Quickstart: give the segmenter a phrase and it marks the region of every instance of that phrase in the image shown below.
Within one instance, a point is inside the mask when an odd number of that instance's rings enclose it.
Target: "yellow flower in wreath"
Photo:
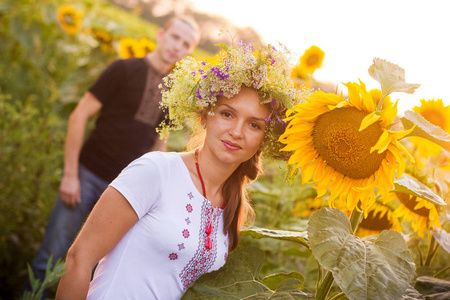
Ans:
[[[306,102],[297,105],[287,111],[287,127],[279,141],[287,145],[281,151],[293,151],[287,163],[293,165],[293,173],[298,168],[302,168],[302,179],[304,183],[313,182],[317,185],[318,197],[323,196],[330,189],[329,206],[334,207],[334,201],[346,202],[348,210],[352,211],[360,200],[366,217],[368,213],[368,209],[375,201],[375,189],[379,192],[383,199],[388,199],[388,193],[393,186],[396,172],[398,179],[404,171],[406,162],[401,152],[414,161],[410,154],[398,140],[407,135],[411,130],[400,132],[390,131],[389,127],[397,115],[397,103],[381,111],[375,111],[376,103],[366,88],[363,82],[346,84],[349,96],[347,100],[340,96],[333,93],[316,92],[311,95]]]
[[[62,28],[68,33],[71,34],[75,34],[80,30],[82,22],[83,13],[84,12],[75,10],[75,8],[71,5],[63,5],[58,9],[57,14],[57,19]]]

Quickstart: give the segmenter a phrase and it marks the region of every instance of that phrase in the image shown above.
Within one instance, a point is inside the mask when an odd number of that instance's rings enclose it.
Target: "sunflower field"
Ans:
[[[396,110],[401,93],[413,93],[419,85],[405,82],[405,69],[381,59],[375,59],[368,72],[379,85],[379,89],[368,90],[362,81],[345,83],[343,93],[324,92],[312,75],[324,62],[325,51],[312,45],[298,61],[292,76],[301,87],[309,90],[304,101],[286,113],[286,131],[280,139],[288,161],[265,161],[265,174],[248,187],[256,212],[256,223],[242,231],[238,249],[230,255],[225,266],[217,271],[203,275],[186,292],[182,299],[437,299],[450,299],[450,229],[448,199],[450,178],[450,108],[440,99],[422,99],[421,104],[400,116]],[[22,293],[30,264],[42,240],[46,221],[56,199],[63,162],[63,148],[68,116],[86,90],[109,63],[118,58],[142,57],[156,46],[157,26],[139,17],[138,10],[125,11],[105,0],[20,0],[1,0],[0,5],[0,178],[0,299],[18,299]],[[182,150],[187,140],[187,132],[171,135],[169,150]],[[205,50],[197,49],[193,57],[212,57]]]

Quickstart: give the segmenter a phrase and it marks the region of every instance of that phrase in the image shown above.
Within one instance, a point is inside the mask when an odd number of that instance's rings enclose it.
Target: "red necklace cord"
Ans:
[[[210,237],[212,230],[211,216],[209,216],[207,226],[206,224],[205,233],[206,233],[205,246],[206,249],[209,250],[212,248],[212,240]],[[205,185],[199,168],[198,157],[198,149],[196,149],[194,153],[194,158],[198,175],[200,179],[202,186],[203,191],[203,195],[206,199],[206,194]]]
[[[198,160],[198,153],[199,149],[196,149],[194,155],[195,164],[196,164],[197,173],[201,182],[202,187],[203,191],[203,195],[206,199],[206,193],[205,186],[200,170]]]

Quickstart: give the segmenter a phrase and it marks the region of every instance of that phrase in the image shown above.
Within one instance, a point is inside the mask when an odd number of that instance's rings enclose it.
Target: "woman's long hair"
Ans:
[[[239,234],[241,227],[247,222],[252,223],[254,219],[254,211],[247,193],[245,186],[249,182],[253,181],[262,173],[261,156],[262,151],[258,150],[252,158],[240,164],[240,165],[225,182],[221,192],[226,206],[224,210],[224,233],[228,232],[229,236],[229,250],[230,252],[236,248],[238,244]]]

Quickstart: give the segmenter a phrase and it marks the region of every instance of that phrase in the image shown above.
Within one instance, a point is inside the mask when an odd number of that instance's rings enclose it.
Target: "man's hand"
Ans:
[[[65,205],[69,208],[74,208],[77,204],[81,202],[80,193],[80,185],[79,178],[76,176],[63,176],[61,182],[59,190],[61,199]]]

